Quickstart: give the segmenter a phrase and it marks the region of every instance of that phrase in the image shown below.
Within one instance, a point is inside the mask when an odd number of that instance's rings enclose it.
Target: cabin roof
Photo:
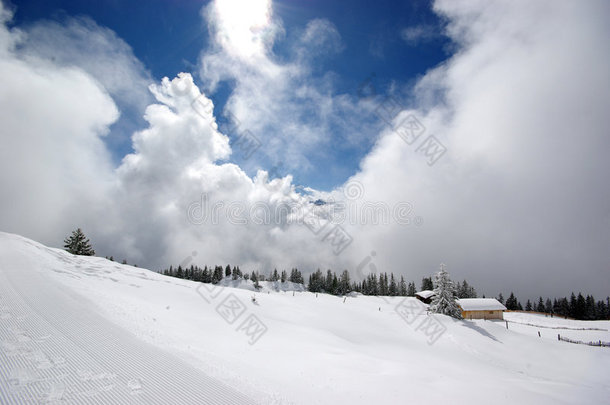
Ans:
[[[417,292],[416,295],[421,297],[422,298],[426,299],[429,298],[434,295],[434,291],[430,290],[422,290],[424,291]]]
[[[458,299],[457,302],[463,311],[473,311],[496,310],[506,310],[507,308],[497,300],[494,298],[466,298],[462,299]]]

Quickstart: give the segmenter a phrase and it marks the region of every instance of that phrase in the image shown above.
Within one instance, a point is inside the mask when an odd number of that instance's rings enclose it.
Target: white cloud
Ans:
[[[272,21],[272,8],[270,0],[252,0],[248,1],[238,0],[225,0],[223,1],[214,1],[204,8],[203,12],[210,25],[210,30],[213,35],[218,46],[229,54],[243,62],[251,64],[257,63],[267,54],[280,27],[276,21]]]
[[[154,101],[147,87],[152,82],[152,78],[141,62],[134,55],[131,47],[112,30],[100,26],[88,17],[65,17],[60,21],[42,20],[31,23],[20,30],[18,53],[20,58],[25,60],[32,59],[45,59],[56,66],[75,67],[84,71],[107,91],[117,105],[121,115],[113,125],[109,134],[105,139],[105,143],[110,146],[111,150],[120,151],[129,150],[130,138],[131,133],[143,125],[142,116],[147,105]],[[116,163],[122,157],[115,152],[112,160]]]
[[[301,46],[298,47],[300,56],[305,59],[311,57],[315,54],[316,56],[322,54],[329,53],[333,54],[342,51],[344,47],[342,43],[341,37],[335,26],[330,21],[323,19],[314,19],[307,24],[304,32],[301,37]]]
[[[57,246],[68,231],[77,226],[82,226],[101,254],[109,254],[150,266],[178,262],[195,250],[203,263],[229,262],[263,270],[260,266],[287,266],[308,263],[311,251],[306,249],[287,258],[281,252],[296,251],[303,241],[317,243],[305,227],[288,225],[286,215],[278,206],[307,202],[305,198],[295,193],[289,177],[268,182],[266,172],[260,172],[253,180],[234,164],[222,163],[231,153],[228,138],[219,132],[211,108],[211,100],[200,93],[189,74],[181,74],[173,80],[166,79],[149,89],[158,102],[147,106],[144,117],[149,126],[133,134],[133,153],[126,156],[116,170],[102,138],[117,119],[119,112],[105,87],[127,88],[128,84],[103,82],[103,73],[88,72],[78,67],[79,59],[48,58],[54,53],[51,48],[40,52],[39,41],[21,42],[17,51],[12,44],[23,39],[18,32],[9,32],[4,25],[0,30],[2,40],[0,76],[4,90],[0,96],[3,146],[1,153],[0,182],[9,190],[0,201],[0,223],[3,230],[20,233]],[[208,213],[210,220],[195,225],[187,219],[187,208],[201,199],[202,195],[219,210]],[[106,44],[99,49],[99,61],[108,49],[120,49],[123,42],[105,32],[101,32]],[[137,70],[128,58],[117,58],[117,69],[130,73],[116,78],[129,81]],[[262,224],[256,225],[257,212],[251,210],[258,205],[273,215]],[[60,32],[67,37],[79,36],[81,25],[73,26],[77,33]],[[239,208],[238,218],[234,220],[236,212],[226,210]],[[135,75],[138,82],[144,80],[142,76]],[[75,49],[62,51],[70,55]]]
[[[119,183],[117,205],[121,207],[120,214],[116,221],[120,226],[112,235],[124,235],[119,244],[108,242],[115,248],[126,247],[122,253],[141,263],[175,263],[196,252],[199,260],[209,264],[226,263],[239,264],[246,269],[268,269],[272,266],[311,265],[312,252],[325,246],[302,225],[289,223],[287,206],[308,206],[308,199],[295,192],[290,176],[268,182],[267,173],[261,171],[252,180],[237,165],[220,162],[231,154],[227,136],[218,132],[212,111],[192,107],[192,101],[197,100],[198,105],[210,105],[212,101],[198,91],[190,75],[184,73],[172,80],[164,79],[160,85],[150,86],[159,103],[147,107],[145,119],[149,122],[149,127],[135,134],[133,138],[135,152],[127,156],[117,171]],[[318,258],[332,256],[331,250],[321,252]],[[288,251],[294,252],[289,257],[284,253]]]
[[[362,172],[353,177],[364,185],[368,197],[389,202],[399,199],[414,202],[416,213],[425,219],[422,227],[364,227],[354,230],[355,244],[361,252],[376,250],[378,266],[385,269],[404,269],[420,276],[430,272],[441,261],[448,263],[456,275],[475,280],[487,295],[513,289],[524,294],[563,294],[573,289],[605,294],[610,288],[607,278],[599,278],[608,264],[607,245],[610,240],[610,193],[605,185],[609,166],[605,153],[610,147],[607,131],[610,121],[607,112],[610,101],[610,54],[605,43],[609,30],[601,15],[607,15],[608,6],[602,3],[538,2],[531,3],[442,1],[435,4],[435,9],[449,20],[448,32],[460,48],[449,61],[423,77],[416,90],[422,109],[413,111],[427,128],[426,136],[433,133],[448,149],[446,155],[432,168],[415,151],[420,142],[408,146],[395,132],[387,131],[362,164]]]
[[[302,225],[290,224],[283,207],[321,198],[338,202],[317,208],[323,216],[346,200],[341,190],[304,196],[296,193],[290,175],[269,182],[265,171],[251,178],[240,167],[226,162],[232,152],[228,138],[218,130],[208,97],[193,85],[189,73],[150,87],[156,101],[145,108],[146,127],[133,134],[134,151],[115,169],[102,139],[119,114],[111,97],[130,85],[105,81],[103,74],[79,67],[79,58],[50,60],[51,51],[28,45],[20,32],[0,26],[0,114],[3,146],[0,150],[0,182],[7,191],[0,198],[0,228],[55,244],[72,228],[82,225],[100,252],[146,265],[159,266],[179,262],[196,250],[199,264],[232,263],[250,271],[298,266],[306,272],[319,266],[352,269],[375,250],[373,262],[379,271],[394,271],[417,281],[444,260],[455,275],[465,277],[489,295],[498,293],[492,288],[553,295],[579,289],[599,295],[608,293],[607,248],[610,237],[610,192],[606,186],[610,91],[610,57],[607,47],[608,28],[602,16],[608,15],[605,3],[478,3],[438,2],[434,8],[449,20],[448,33],[460,49],[448,62],[425,75],[415,90],[419,109],[402,112],[395,123],[414,113],[427,128],[423,137],[434,134],[449,150],[432,168],[416,150],[420,142],[409,145],[387,128],[348,185],[363,193],[357,204],[381,202],[395,211],[412,202],[413,214],[423,217],[424,225],[378,225],[344,222],[354,242],[339,256],[334,256],[328,242]],[[359,128],[365,107],[346,96],[333,95],[331,79],[311,76],[309,68],[294,61],[278,63],[270,47],[281,25],[264,13],[265,19],[253,19],[259,30],[241,31],[238,39],[222,37],[202,57],[202,74],[214,89],[219,80],[236,80],[226,108],[264,142],[264,153],[289,165],[307,165],[310,157],[338,140],[332,126]],[[336,29],[320,20],[307,27],[301,43],[329,44],[330,51],[338,51]],[[188,222],[186,211],[203,197],[219,211],[218,221]],[[120,80],[147,81],[138,64],[129,58],[117,58]],[[262,204],[273,214],[265,224],[256,224],[250,210]],[[119,38],[103,34],[106,45],[99,47],[102,59],[108,49],[122,49]],[[228,222],[229,208],[237,208],[246,224]],[[210,15],[213,33],[221,35],[223,24]]]
[[[0,84],[3,90],[0,94],[0,121],[2,125],[2,137],[0,181],[4,188],[0,202],[3,229],[35,236],[48,242],[56,239],[55,233],[65,231],[72,219],[76,222],[88,216],[100,214],[100,207],[106,199],[112,171],[109,156],[101,137],[107,134],[107,128],[118,118],[118,111],[112,100],[98,82],[78,68],[57,66],[47,60],[30,56],[26,61],[14,47],[22,38],[18,31],[9,32],[3,23],[0,27]],[[10,19],[0,4],[0,13],[6,22]]]
[[[406,41],[410,46],[418,45],[440,37],[442,34],[440,27],[436,27],[431,25],[422,24],[406,28],[401,31],[401,35],[402,39]]]
[[[224,9],[224,2],[216,1],[204,8],[203,15],[210,28],[211,37],[216,40],[201,56],[201,76],[206,90],[214,92],[219,82],[227,82],[233,85],[223,113],[237,120],[240,131],[248,130],[258,138],[264,146],[251,160],[242,163],[246,169],[269,167],[281,162],[286,169],[306,171],[314,169],[312,161],[328,158],[334,148],[353,148],[370,144],[375,134],[374,127],[367,119],[369,105],[347,95],[336,95],[333,86],[333,75],[314,72],[318,58],[339,53],[342,48],[340,35],[332,23],[318,18],[309,22],[298,39],[293,45],[293,53],[286,61],[281,61],[272,51],[273,43],[283,31],[281,21],[274,17],[269,3],[261,2],[264,13],[258,12],[252,14],[261,16],[243,22],[238,5],[229,11]],[[236,24],[244,26],[237,30]]]
[[[129,107],[139,112],[143,110],[152,100],[147,88],[152,79],[141,62],[134,56],[131,47],[111,30],[100,26],[88,17],[68,18],[60,23],[55,21],[43,20],[28,26],[23,37],[22,44],[21,56],[26,58],[31,55],[53,61],[54,64],[61,66],[77,66],[88,73],[101,83],[111,96],[120,103],[123,108]]]

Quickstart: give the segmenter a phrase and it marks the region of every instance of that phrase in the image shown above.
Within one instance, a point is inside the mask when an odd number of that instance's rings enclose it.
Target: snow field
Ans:
[[[610,396],[610,378],[606,372],[610,363],[610,350],[566,343],[552,338],[540,338],[529,333],[529,326],[512,323],[485,321],[457,321],[445,316],[413,312],[408,319],[397,310],[397,305],[420,305],[414,298],[353,296],[347,298],[306,292],[276,291],[270,283],[262,282],[262,292],[253,292],[251,284],[224,280],[235,287],[213,287],[165,276],[139,268],[119,264],[100,258],[76,257],[60,250],[51,249],[15,235],[0,234],[0,273],[16,291],[12,299],[27,300],[41,288],[54,292],[43,304],[63,306],[46,325],[28,310],[24,314],[34,320],[23,329],[31,336],[30,330],[64,327],[59,331],[71,339],[77,339],[80,331],[68,332],[73,319],[88,319],[94,330],[113,330],[114,338],[128,343],[130,350],[152,350],[159,360],[152,365],[135,355],[116,356],[113,345],[85,341],[86,355],[64,353],[47,357],[60,356],[65,359],[64,365],[63,392],[72,394],[114,384],[112,392],[124,398],[141,398],[152,385],[138,373],[143,367],[149,373],[161,372],[164,377],[153,381],[166,392],[174,394],[176,387],[165,376],[185,380],[181,368],[192,369],[193,380],[206,377],[223,387],[220,393],[232,398],[241,394],[265,404],[401,404],[417,401],[463,404],[496,403],[578,404],[583,402],[604,403]],[[93,388],[78,385],[78,369],[92,369],[91,374],[109,373],[118,377],[103,379]],[[0,313],[2,340],[11,342],[17,339],[2,316],[24,306],[18,302],[0,304],[8,309]],[[250,317],[256,317],[264,327],[255,339],[239,326]],[[432,320],[443,326],[442,335],[432,342],[421,322]],[[1,368],[0,385],[7,387],[16,367],[12,365]],[[506,314],[514,320],[525,323],[543,322],[529,314]],[[98,365],[76,366],[81,359],[111,359]],[[128,382],[139,378],[143,381],[140,388],[131,388]],[[32,350],[45,350],[43,344],[33,340]],[[39,370],[30,362],[24,365],[26,371]],[[608,323],[596,321],[595,325],[608,330]],[[18,287],[35,279],[30,289]],[[36,383],[26,383],[24,389],[34,389]],[[103,404],[103,392],[93,397]],[[227,309],[226,303],[233,303],[234,313]],[[3,347],[3,362],[10,357]],[[42,395],[45,388],[41,382],[38,395]],[[3,289],[2,298],[12,295]],[[59,340],[57,347],[70,344]],[[583,331],[571,331],[576,338]],[[119,357],[125,357],[129,364],[124,364]]]

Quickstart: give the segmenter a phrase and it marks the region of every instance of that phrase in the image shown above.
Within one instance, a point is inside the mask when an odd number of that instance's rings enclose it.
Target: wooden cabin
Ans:
[[[416,298],[421,301],[427,304],[430,304],[435,294],[432,290],[422,290],[424,291],[417,292],[415,295]]]
[[[497,300],[494,298],[466,298],[464,299],[458,299],[457,302],[462,311],[462,317],[465,319],[503,319],[503,313],[507,308]]]

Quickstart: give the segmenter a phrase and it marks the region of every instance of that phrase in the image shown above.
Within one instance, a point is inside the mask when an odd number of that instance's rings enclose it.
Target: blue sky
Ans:
[[[367,1],[333,2],[323,1],[284,1],[273,1],[273,17],[281,20],[284,32],[273,44],[273,56],[277,61],[288,60],[295,44],[309,22],[315,19],[326,19],[334,25],[340,36],[341,46],[337,53],[317,57],[311,78],[315,80],[332,74],[332,94],[352,97],[393,94],[405,104],[409,104],[410,86],[429,69],[435,67],[450,56],[450,42],[443,34],[443,21],[432,11],[430,2],[379,1],[374,3]],[[173,78],[180,72],[192,72],[199,86],[206,86],[197,73],[202,51],[211,47],[208,29],[200,11],[208,2],[171,0],[133,1],[72,1],[60,0],[38,1],[12,1],[16,9],[14,23],[22,27],[47,19],[63,22],[69,18],[85,16],[112,30],[129,45],[156,82],[165,76]],[[350,134],[342,134],[346,129],[336,125],[329,127],[330,135],[336,139],[323,155],[309,155],[311,165],[307,168],[297,165],[289,167],[283,158],[258,159],[245,165],[235,153],[231,160],[243,166],[251,176],[260,168],[268,170],[280,166],[280,174],[291,173],[297,183],[323,190],[329,190],[342,183],[357,171],[361,159],[369,152],[377,137],[380,127],[375,116],[369,115],[371,125],[356,143],[347,145],[342,139]],[[126,153],[131,152],[130,134],[146,125],[141,118],[142,111],[124,108],[119,121],[111,128],[115,135],[106,138],[117,165]],[[222,111],[233,86],[231,81],[225,81],[208,96],[214,101],[216,116],[220,123],[224,122]],[[404,36],[404,30],[410,28],[422,34],[408,40]],[[344,120],[351,120],[350,114],[346,114]],[[115,100],[121,108],[120,100]]]

